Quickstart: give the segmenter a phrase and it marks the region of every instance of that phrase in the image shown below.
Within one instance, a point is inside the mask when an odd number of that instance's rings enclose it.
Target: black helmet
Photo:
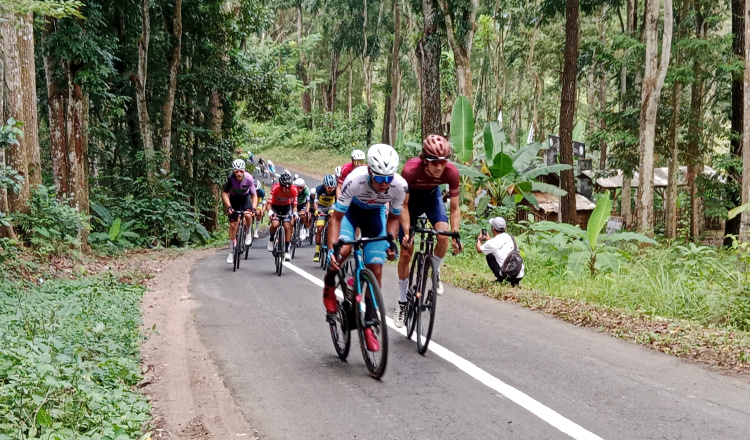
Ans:
[[[287,187],[292,185],[292,175],[287,171],[286,171],[280,175],[279,180],[279,184],[283,186],[287,186]]]

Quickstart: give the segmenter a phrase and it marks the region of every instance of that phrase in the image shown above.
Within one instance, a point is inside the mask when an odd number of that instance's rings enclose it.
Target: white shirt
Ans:
[[[500,233],[480,246],[480,250],[486,255],[492,254],[496,259],[501,269],[506,258],[514,248],[513,238],[507,233]],[[523,264],[518,278],[522,278],[525,273],[525,266]]]
[[[352,203],[363,209],[381,209],[383,205],[390,204],[390,212],[395,215],[400,215],[408,189],[408,186],[404,178],[399,174],[394,174],[394,178],[386,192],[380,193],[373,189],[370,184],[370,178],[367,166],[360,166],[355,169],[348,175],[343,184],[341,194],[334,206],[336,211],[342,212],[346,212]]]

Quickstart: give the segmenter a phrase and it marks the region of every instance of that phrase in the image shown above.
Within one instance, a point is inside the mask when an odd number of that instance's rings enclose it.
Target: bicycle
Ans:
[[[273,238],[274,244],[272,254],[275,260],[275,271],[278,276],[281,276],[283,267],[285,248],[285,228],[282,226],[285,222],[290,220],[291,216],[292,215],[289,214],[279,217],[280,225],[276,230]]]
[[[343,268],[337,272],[336,284],[344,295],[336,314],[327,314],[326,318],[330,328],[331,336],[337,354],[342,360],[346,360],[349,352],[351,339],[351,331],[356,327],[358,334],[360,348],[367,368],[371,376],[378,379],[385,373],[388,355],[388,344],[386,318],[386,313],[379,285],[375,276],[370,270],[365,267],[362,248],[366,243],[386,240],[390,241],[391,249],[395,249],[395,244],[391,235],[382,237],[364,238],[351,241],[339,240],[334,246],[334,258],[338,257],[341,246],[352,245],[353,249],[351,255],[354,261],[349,270]],[[377,353],[368,351],[364,336],[364,330],[368,327],[372,329],[380,344],[380,349]],[[350,287],[347,279],[351,277],[353,282]]]
[[[298,216],[293,223],[293,228],[292,237],[290,245],[290,254],[292,259],[294,258],[296,249],[297,247],[301,247],[300,233],[301,227],[300,219]]]
[[[319,260],[321,268],[325,271],[329,263],[328,257],[327,237],[328,231],[328,225],[329,215],[325,214],[324,222],[321,234],[321,244]]]
[[[249,248],[252,244],[252,226],[249,228],[244,225],[244,215],[245,211],[239,210],[238,227],[236,238],[236,243],[234,248],[233,261],[233,272],[240,267],[240,261],[243,253],[246,260],[249,253]],[[250,245],[245,245],[245,242],[247,235],[249,229],[251,242]]]
[[[410,228],[410,237],[414,237],[414,233],[419,234],[420,242],[420,249],[413,256],[409,274],[407,292],[407,303],[405,317],[406,335],[410,340],[415,328],[417,332],[416,339],[418,353],[423,355],[426,351],[431,337],[436,311],[438,276],[433,264],[435,236],[440,235],[456,238],[460,247],[460,236],[458,232],[437,231],[431,228],[426,228],[427,221],[426,217],[419,217],[417,226]]]

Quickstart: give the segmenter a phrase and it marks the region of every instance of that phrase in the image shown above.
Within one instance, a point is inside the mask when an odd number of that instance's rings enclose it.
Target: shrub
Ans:
[[[40,185],[33,189],[29,200],[30,214],[16,214],[14,218],[21,229],[22,235],[34,248],[37,253],[44,255],[61,253],[72,248],[77,248],[81,247],[80,233],[84,230],[88,217],[69,205],[67,197],[62,197],[60,201],[55,197],[54,188]]]

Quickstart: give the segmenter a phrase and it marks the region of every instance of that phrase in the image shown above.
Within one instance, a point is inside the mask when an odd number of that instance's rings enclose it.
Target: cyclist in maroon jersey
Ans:
[[[356,168],[365,165],[365,161],[366,157],[364,152],[358,149],[354,149],[351,154],[351,162],[344,164],[341,168],[340,174],[337,173],[337,185],[336,194],[337,198],[341,196],[341,189],[344,181],[349,174]]]

